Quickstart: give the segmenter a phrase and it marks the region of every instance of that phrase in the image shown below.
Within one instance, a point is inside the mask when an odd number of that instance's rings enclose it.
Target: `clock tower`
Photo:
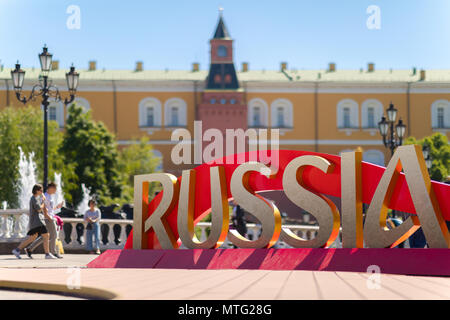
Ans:
[[[220,129],[225,136],[225,129],[247,129],[247,107],[244,100],[244,93],[239,84],[233,60],[233,42],[227,29],[224,22],[223,15],[221,9],[218,23],[212,39],[210,41],[210,67],[208,76],[206,80],[205,90],[202,93],[201,102],[198,107],[198,120],[202,121],[203,131],[212,128]]]

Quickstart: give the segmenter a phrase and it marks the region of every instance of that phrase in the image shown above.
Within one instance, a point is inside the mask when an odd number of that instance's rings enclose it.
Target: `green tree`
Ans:
[[[99,201],[105,204],[112,201],[116,201],[121,197],[122,191],[122,178],[118,168],[118,152],[114,135],[110,133],[103,123],[92,120],[90,111],[84,113],[82,107],[72,104],[68,110],[68,118],[66,124],[66,129],[63,142],[60,149],[61,154],[65,157],[65,164],[71,172],[68,176],[63,177],[65,186],[66,198],[75,207],[82,201],[82,194],[81,183],[90,189],[91,195],[95,195]]]
[[[129,202],[133,200],[134,180],[134,176],[136,175],[152,173],[161,171],[159,169],[161,162],[161,158],[155,156],[152,146],[149,144],[149,140],[147,137],[143,137],[142,139],[127,147],[122,149],[120,153],[119,162],[120,172],[123,172],[124,184],[123,196],[122,198],[124,202]],[[158,184],[151,184],[149,194],[151,195],[156,191],[158,191]]]
[[[37,177],[38,181],[43,181],[43,115],[42,110],[38,107],[7,107],[0,112],[0,163],[2,163],[2,170],[0,170],[0,201],[7,201],[10,207],[18,207],[18,187],[17,183],[19,179],[18,163],[19,161],[19,145],[26,154],[35,153],[34,159],[37,166]],[[58,124],[54,121],[49,121],[48,131],[49,143],[49,174],[50,178],[57,172],[62,172],[64,176],[63,157],[58,153],[58,149],[62,141],[62,134],[59,130]]]
[[[406,139],[405,144],[417,144],[423,146],[428,145],[430,149],[430,154],[433,160],[431,169],[429,170],[430,174],[430,179],[438,181],[445,181],[450,174],[450,146],[448,141],[447,136],[440,133],[435,133],[435,134],[422,138],[424,139],[418,140],[414,137],[410,137]]]

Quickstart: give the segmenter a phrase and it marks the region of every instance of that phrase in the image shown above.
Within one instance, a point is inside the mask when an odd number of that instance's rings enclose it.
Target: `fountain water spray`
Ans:
[[[19,171],[19,180],[18,184],[19,198],[18,196],[19,204],[19,208],[29,210],[29,202],[32,195],[32,189],[36,182],[36,165],[34,161],[34,153],[30,153],[27,159],[21,147],[19,147],[20,155],[18,167]],[[16,225],[17,230],[15,231],[21,236],[25,236],[28,226],[29,217],[27,213],[20,216]]]
[[[57,173],[55,172],[54,176],[54,180],[57,186],[57,188],[55,194],[53,195],[54,205],[57,205],[64,201],[64,194],[62,188],[62,182],[61,173]],[[56,209],[54,212],[54,214],[58,213],[62,210],[60,209]]]
[[[82,200],[78,206],[77,207],[76,211],[80,214],[84,215],[84,214],[89,208],[88,201],[89,203],[90,197],[90,191],[84,184],[81,185],[82,189],[82,193],[83,195]]]

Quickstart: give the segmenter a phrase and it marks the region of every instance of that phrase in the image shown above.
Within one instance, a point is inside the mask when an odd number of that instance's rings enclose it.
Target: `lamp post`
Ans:
[[[74,101],[79,79],[79,73],[75,71],[75,67],[71,66],[70,71],[66,74],[66,78],[68,89],[70,96],[63,100],[57,87],[52,84],[52,80],[49,79],[49,75],[52,65],[52,54],[49,53],[47,47],[44,45],[43,52],[39,56],[40,64],[42,73],[39,77],[39,84],[34,85],[29,96],[27,97],[22,95],[22,91],[25,75],[25,71],[21,69],[19,63],[15,64],[15,69],[11,71],[11,75],[17,99],[24,104],[32,100],[34,101],[37,96],[42,96],[42,104],[44,112],[44,163],[43,167],[44,171],[44,179],[43,184],[45,189],[47,188],[48,178],[48,114],[49,98],[53,98],[57,101],[63,101],[64,104],[67,105]]]
[[[422,150],[428,172],[430,170],[432,166],[432,162],[433,160],[430,153],[430,148],[427,144],[423,145]]]
[[[396,125],[395,122],[397,115],[398,110],[394,106],[391,102],[389,107],[386,111],[387,117],[383,116],[381,120],[378,124],[379,130],[382,137],[384,146],[390,149],[392,157],[396,148],[402,145],[404,136],[406,130],[406,126],[400,118]]]

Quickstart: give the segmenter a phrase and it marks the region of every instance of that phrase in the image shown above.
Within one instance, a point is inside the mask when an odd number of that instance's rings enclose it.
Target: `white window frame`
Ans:
[[[450,129],[450,103],[449,101],[445,99],[441,99],[434,102],[431,107],[431,125],[433,130],[446,130]],[[438,111],[439,107],[443,109],[444,123],[444,128],[438,127]]]
[[[351,99],[344,99],[340,101],[339,101],[337,105],[337,125],[338,129],[359,129],[359,106],[357,102],[355,100]],[[350,114],[350,127],[344,127],[344,108],[349,108]]]
[[[268,105],[265,100],[259,98],[255,98],[251,100],[250,100],[248,104],[248,126],[250,127],[267,127],[268,125]],[[254,113],[255,108],[259,108],[260,112],[260,121],[259,126],[257,126],[254,122]]]
[[[273,101],[271,105],[271,126],[274,128],[292,128],[293,126],[293,105],[291,101],[287,99],[281,98]],[[278,123],[278,111],[281,107],[284,111],[284,126],[280,127]]]
[[[49,111],[51,107],[55,107],[56,109],[56,121],[61,129],[65,124],[65,119],[64,114],[65,110],[64,105],[62,102],[58,101],[50,101],[48,108],[48,113],[47,115],[49,120],[50,120],[49,115],[50,117],[50,111]]]
[[[90,104],[88,100],[82,97],[76,97],[74,101],[74,103],[83,107],[85,113],[91,109]]]
[[[148,97],[143,99],[142,99],[139,104],[139,127],[147,128],[152,127],[160,127],[161,125],[161,102],[156,98],[152,97]],[[154,122],[153,126],[148,126],[147,120],[147,116],[148,108],[153,108]]]
[[[179,98],[170,98],[165,102],[164,107],[164,123],[166,127],[183,127],[187,125],[187,105],[185,101],[183,99]],[[175,125],[171,123],[172,121],[172,112],[173,108],[178,108],[178,124]]]
[[[367,99],[369,100],[365,100],[362,104],[361,111],[361,125],[363,129],[378,129],[378,122],[381,121],[381,117],[383,116],[383,112],[384,108],[382,103],[379,100],[375,99]],[[369,111],[368,113],[369,108],[373,108],[374,110],[374,127],[369,127]]]

